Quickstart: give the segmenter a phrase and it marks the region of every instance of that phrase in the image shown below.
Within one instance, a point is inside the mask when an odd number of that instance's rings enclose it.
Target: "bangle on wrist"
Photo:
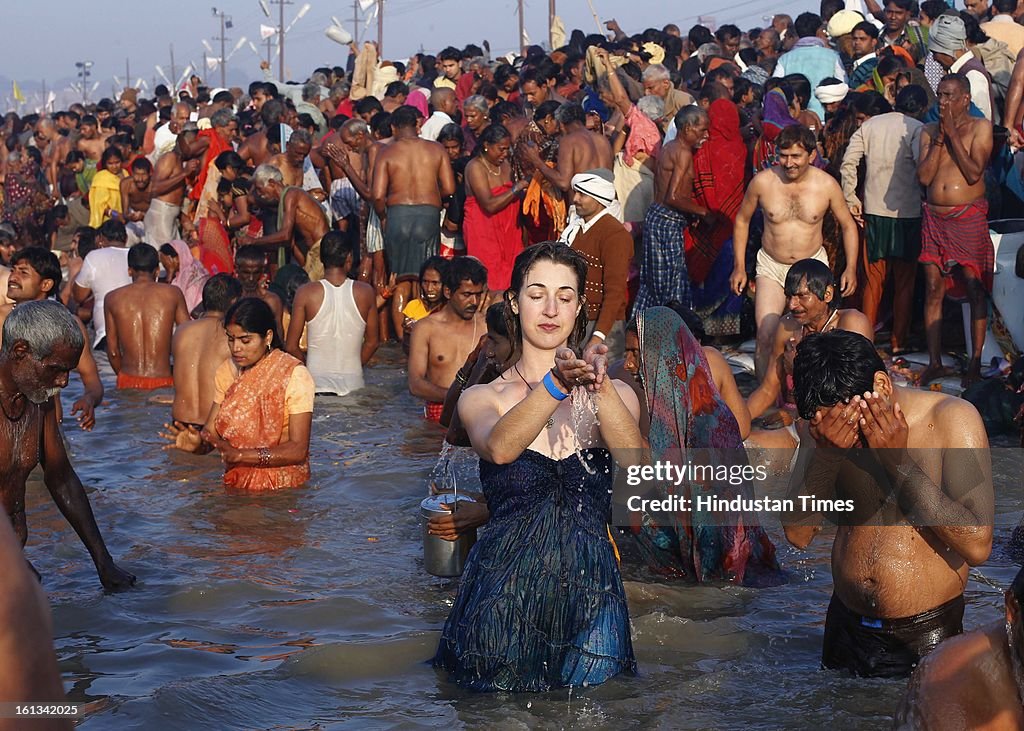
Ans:
[[[271,451],[269,447],[258,447],[256,450],[258,458],[258,467],[268,467],[271,459]]]
[[[592,337],[598,337],[601,341],[605,341],[608,337],[603,332],[595,329],[592,334]]]
[[[558,401],[562,401],[569,396],[569,393],[562,391],[560,387],[556,385],[552,370],[548,371],[542,380],[542,383],[549,395]]]

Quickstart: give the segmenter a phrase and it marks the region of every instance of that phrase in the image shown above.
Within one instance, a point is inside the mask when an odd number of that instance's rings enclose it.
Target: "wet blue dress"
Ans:
[[[606,449],[588,449],[581,453],[594,474],[589,474],[574,454],[559,462],[529,449],[511,464],[499,466],[480,460],[481,483],[492,515],[486,529],[471,551],[456,601],[445,625],[433,665],[448,670],[452,680],[472,690],[516,692],[599,684],[619,673],[636,671],[623,585],[606,525],[610,512],[612,458]]]

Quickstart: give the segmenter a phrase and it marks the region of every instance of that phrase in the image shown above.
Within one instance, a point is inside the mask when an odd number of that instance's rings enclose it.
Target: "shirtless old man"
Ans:
[[[443,276],[443,293],[447,300],[446,305],[436,312],[417,321],[412,328],[408,368],[408,386],[411,394],[425,400],[425,419],[439,421],[445,399],[459,369],[487,331],[485,316],[486,311],[482,306],[486,296],[487,269],[474,257],[456,257],[448,266]]]
[[[936,392],[894,386],[871,341],[855,333],[838,330],[806,336],[798,347],[794,364],[794,392],[801,416],[808,420],[790,490],[796,509],[783,517],[787,539],[798,548],[805,548],[821,528],[824,513],[838,523],[830,560],[834,587],[825,622],[822,665],[867,677],[905,677],[943,639],[961,633],[969,568],[985,562],[991,552],[994,498],[987,436],[979,413],[969,402]],[[807,504],[797,496],[811,496],[834,504]]]
[[[811,165],[816,147],[813,133],[801,124],[784,128],[776,140],[778,164],[756,175],[749,186],[736,218],[734,232],[735,262],[730,282],[734,293],[740,296],[747,285],[746,254],[751,219],[759,206],[764,212],[764,231],[756,268],[755,317],[757,332],[757,349],[755,364],[759,378],[763,378],[777,324],[786,307],[785,280],[790,266],[801,259],[814,258],[829,264],[823,244],[822,221],[830,209],[842,231],[846,268],[840,279],[841,296],[849,296],[855,291],[859,234],[840,187],[830,175]]]

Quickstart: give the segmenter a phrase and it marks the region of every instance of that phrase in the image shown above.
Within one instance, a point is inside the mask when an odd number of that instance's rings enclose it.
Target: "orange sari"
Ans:
[[[226,392],[215,425],[217,432],[236,449],[249,449],[272,446],[280,443],[286,417],[283,408],[286,390],[293,371],[301,362],[281,350],[273,350],[261,361],[238,377]],[[310,475],[308,459],[301,464],[276,467],[262,467],[246,465],[234,465],[225,470],[224,481],[225,487],[251,491],[261,491],[300,486],[308,480]]]

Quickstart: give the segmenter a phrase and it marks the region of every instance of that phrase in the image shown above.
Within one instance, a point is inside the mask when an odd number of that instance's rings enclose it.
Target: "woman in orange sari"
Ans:
[[[284,352],[273,312],[261,298],[242,298],[225,314],[225,326],[231,358],[222,364],[215,374],[214,402],[204,427],[174,421],[163,436],[174,444],[167,447],[200,454],[219,449],[225,465],[224,483],[226,487],[246,491],[261,491],[300,486],[309,479],[309,445],[314,395],[314,381],[306,368],[299,360]]]

